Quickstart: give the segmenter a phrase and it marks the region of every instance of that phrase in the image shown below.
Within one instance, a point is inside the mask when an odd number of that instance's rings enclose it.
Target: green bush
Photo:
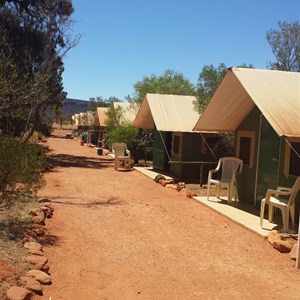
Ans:
[[[45,156],[40,145],[27,142],[22,142],[16,139],[3,136],[0,136],[0,191],[4,194],[9,191],[14,191],[18,189],[35,191],[42,186],[44,182],[42,173],[44,166]]]
[[[125,125],[114,128],[110,133],[110,144],[114,143],[115,142],[122,142],[126,143],[129,148],[131,148],[132,144],[138,133],[138,129],[131,126],[132,125],[125,124]]]
[[[128,148],[131,152],[131,155],[136,165],[140,159],[146,159],[152,151],[153,132],[152,130],[138,129],[133,127],[129,124],[125,124],[115,128],[109,132],[110,140],[110,145],[115,142],[122,142],[126,143]],[[150,156],[152,160],[152,155],[150,155]]]

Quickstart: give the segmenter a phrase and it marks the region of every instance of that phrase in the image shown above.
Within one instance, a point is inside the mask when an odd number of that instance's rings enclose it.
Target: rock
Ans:
[[[35,233],[37,237],[41,237],[45,235],[45,229],[43,228],[35,228],[31,231]],[[36,223],[35,225],[37,225]]]
[[[30,300],[32,295],[32,293],[28,290],[24,288],[15,286],[13,286],[8,290],[6,295],[9,300]]]
[[[29,276],[34,278],[38,281],[43,284],[51,284],[51,276],[44,272],[39,270],[34,269],[29,271],[26,274]]]
[[[163,180],[159,180],[159,183],[163,186],[165,187],[167,184],[172,184],[173,183],[173,179],[165,179]]]
[[[50,272],[49,271],[49,266],[48,264],[44,264],[40,263],[36,265],[35,265],[34,269],[42,271],[46,273]]]
[[[155,178],[154,179],[155,182],[159,183],[160,181],[161,180],[165,180],[166,179],[165,176],[161,175],[162,174],[157,174]]]
[[[24,243],[29,242],[36,242],[37,240],[37,238],[32,237],[32,236],[28,231],[24,231],[26,232],[23,232],[24,239],[23,240]]]
[[[45,214],[43,210],[39,208],[37,208],[32,210],[31,210],[30,214],[33,215],[32,221],[35,223],[44,225],[45,224],[44,220],[45,222]]]
[[[45,227],[43,225],[37,224],[33,224],[30,226],[34,229],[44,229]]]
[[[46,218],[51,218],[53,215],[53,211],[55,210],[51,207],[47,206],[43,206],[39,208],[43,211]]]
[[[294,244],[289,254],[290,259],[295,260],[296,260],[297,256],[297,244]]]
[[[39,238],[38,237],[35,231],[26,231],[23,233],[28,234],[26,235],[32,237],[35,241]]]
[[[34,208],[36,209],[32,209],[30,212],[31,215],[35,216],[39,216],[44,217],[44,213],[42,209],[40,208]]]
[[[282,253],[286,253],[290,252],[292,248],[292,244],[288,241],[280,240],[279,239],[273,242],[273,247]]]
[[[37,202],[42,203],[47,203],[52,201],[46,198],[42,198],[37,200],[39,201]]]
[[[187,186],[185,184],[184,182],[178,182],[177,185],[177,191],[180,191]]]
[[[42,251],[42,245],[36,242],[28,242],[24,244],[24,247],[28,249],[32,249],[40,251]]]
[[[37,294],[42,295],[42,294],[43,289],[41,283],[39,282],[35,279],[31,277],[23,276],[19,278],[21,279],[21,280],[24,284],[26,289],[30,290],[36,293]]]
[[[41,215],[32,217],[32,221],[33,223],[40,224],[44,225],[45,223],[45,216],[39,216]]]
[[[267,237],[270,244],[273,246],[273,243],[278,240],[281,240],[282,238],[280,232],[279,234],[277,230],[272,230],[268,235],[268,237]]]
[[[44,254],[42,251],[34,249],[29,249],[29,252],[32,254],[36,255],[43,256]]]
[[[165,186],[174,190],[177,190],[177,185],[175,184],[168,184]]]
[[[186,193],[186,197],[191,198],[195,197],[197,194],[195,192],[191,191],[188,191],[187,189]]]
[[[46,264],[48,262],[48,258],[44,256],[35,255],[31,255],[31,256],[26,257],[26,261],[30,262],[31,263],[36,265],[40,263],[42,264]]]

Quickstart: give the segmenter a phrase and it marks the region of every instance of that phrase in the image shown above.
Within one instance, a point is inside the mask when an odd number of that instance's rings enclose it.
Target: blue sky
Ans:
[[[272,29],[278,29],[278,21],[294,22],[300,19],[300,0],[147,0],[72,0],[75,11],[72,17],[74,22],[72,35],[81,34],[81,39],[78,45],[69,52],[64,60],[65,68],[63,78],[64,86],[68,98],[87,100],[91,97],[101,96],[106,99],[113,95],[123,101],[126,96],[134,93],[133,85],[145,76],[156,75],[162,75],[166,69],[171,69],[184,75],[191,83],[196,84],[199,74],[204,66],[211,64],[216,67],[223,62],[227,67],[239,65],[243,63],[252,64],[257,68],[263,69],[267,68],[267,62],[276,60],[266,39],[266,32]]]

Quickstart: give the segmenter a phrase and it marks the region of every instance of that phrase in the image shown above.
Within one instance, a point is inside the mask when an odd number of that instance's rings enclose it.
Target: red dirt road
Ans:
[[[50,271],[53,284],[44,288],[44,296],[36,296],[35,299],[69,300],[134,299],[300,299],[300,271],[294,268],[295,262],[289,259],[288,255],[279,253],[270,246],[268,242],[180,193],[161,186],[137,171],[119,172],[114,170],[111,158],[97,155],[95,149],[79,145],[79,141],[65,138],[66,131],[56,131],[47,142],[51,151],[53,170],[46,174],[46,186],[38,195],[52,200],[55,211],[52,219],[47,220],[46,226],[49,234],[49,244],[44,247],[45,254],[49,259]]]

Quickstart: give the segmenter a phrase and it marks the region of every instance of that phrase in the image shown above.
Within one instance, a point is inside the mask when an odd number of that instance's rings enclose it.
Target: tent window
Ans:
[[[180,145],[180,136],[176,135],[174,135],[173,138],[173,153],[179,155]]]
[[[300,160],[299,156],[297,156],[300,154],[300,141],[298,142],[291,142],[291,146],[294,148],[292,150],[289,146],[286,155],[288,159],[288,175],[300,176]],[[296,151],[297,153],[294,152]],[[298,155],[297,154],[298,152]]]
[[[241,137],[240,140],[240,151],[239,158],[243,160],[243,163],[248,165],[250,164],[251,146],[251,138],[247,137]]]
[[[237,156],[241,159],[242,159],[244,164],[249,166],[249,168],[253,168],[254,158],[254,150],[255,136],[255,132],[247,131],[239,131],[237,135]]]

